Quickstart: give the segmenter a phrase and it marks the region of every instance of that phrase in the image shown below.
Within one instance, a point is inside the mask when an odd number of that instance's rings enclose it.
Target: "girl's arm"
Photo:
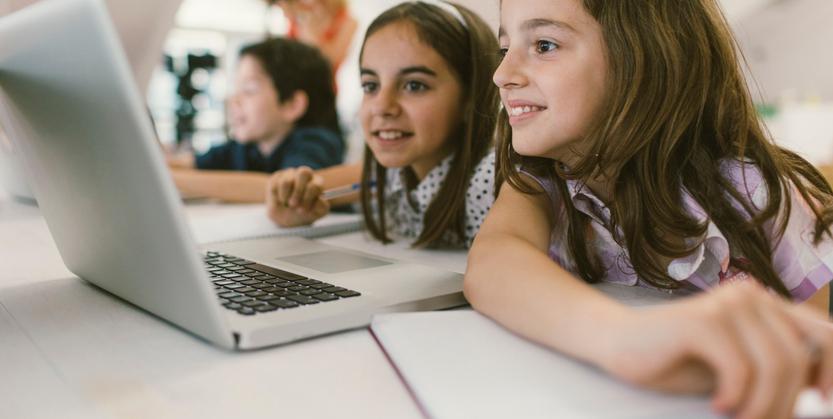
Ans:
[[[525,337],[595,365],[623,380],[650,388],[689,393],[712,392],[716,410],[735,413],[737,418],[790,417],[797,395],[808,383],[827,391],[833,388],[833,331],[822,316],[774,296],[752,281],[739,281],[698,296],[662,305],[637,309],[627,308],[613,301],[572,276],[548,258],[546,251],[553,221],[548,218],[549,208],[546,195],[523,195],[506,183],[474,242],[465,279],[465,294],[475,308]]]
[[[548,257],[547,252],[552,224],[549,213],[550,206],[547,194],[530,195],[519,192],[507,183],[502,186],[498,197],[474,241],[469,254],[464,284],[465,295],[471,304],[478,310],[526,337],[586,361],[595,362],[604,357],[605,339],[612,334],[604,329],[613,327],[627,312],[626,308],[575,278]]]
[[[172,175],[175,183],[181,194],[186,197],[212,198],[234,203],[264,203],[266,186],[270,175],[256,172],[224,171],[181,169],[171,169]]]

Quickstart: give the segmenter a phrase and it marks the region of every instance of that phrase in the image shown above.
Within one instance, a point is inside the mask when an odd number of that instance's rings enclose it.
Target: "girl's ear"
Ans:
[[[307,112],[309,105],[309,98],[306,92],[298,90],[293,93],[292,97],[281,104],[281,109],[285,119],[293,123],[302,118]]]

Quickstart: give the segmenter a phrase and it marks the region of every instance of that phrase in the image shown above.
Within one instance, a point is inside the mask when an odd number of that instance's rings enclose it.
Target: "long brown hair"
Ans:
[[[570,170],[563,169],[550,159],[521,156],[514,152],[506,112],[500,112],[498,162],[499,170],[517,190],[533,193],[521,180],[515,166],[521,164],[534,175],[551,179],[559,189],[566,212],[568,250],[581,276],[590,283],[602,280],[603,270],[587,239],[589,219],[573,207],[566,185],[566,179],[586,180],[598,175],[614,181],[610,206],[614,231],[621,228],[620,244],[627,250],[632,266],[639,277],[653,285],[665,288],[678,288],[678,282],[669,277],[658,257],[677,258],[690,254],[700,243],[685,243],[679,238],[704,237],[708,226],[689,215],[683,205],[682,188],[688,191],[728,240],[730,246],[749,262],[739,267],[785,297],[790,295],[773,267],[771,238],[765,234],[764,223],[773,222],[776,242],[783,235],[791,208],[789,194],[796,190],[810,206],[816,217],[814,241],[817,245],[833,220],[833,192],[820,173],[799,155],[774,145],[760,122],[741,69],[741,56],[721,9],[715,0],[666,1],[662,0],[625,1],[583,0],[584,8],[600,23],[607,48],[608,75],[605,102],[583,141],[588,150]],[[720,169],[722,160],[750,161],[758,169],[769,194],[765,208],[755,208],[747,193],[739,191]],[[733,206],[732,199],[742,206],[742,211]]]
[[[499,101],[498,91],[491,78],[498,63],[498,46],[496,38],[487,24],[473,12],[463,6],[448,4],[452,7],[456,7],[465,22],[461,22],[455,15],[434,4],[419,2],[410,2],[398,5],[384,12],[372,22],[367,31],[364,40],[388,25],[405,22],[413,26],[422,42],[433,49],[445,60],[461,85],[463,101],[459,126],[452,130],[454,160],[442,186],[425,213],[423,230],[414,243],[413,247],[428,246],[438,243],[449,231],[464,240],[466,190],[477,164],[492,148]],[[366,146],[362,178],[361,199],[366,226],[373,236],[384,243],[391,241],[387,234],[384,198],[386,170],[375,158],[370,148]],[[376,181],[375,213],[370,185],[371,179]],[[410,168],[405,168],[408,173],[413,174]]]

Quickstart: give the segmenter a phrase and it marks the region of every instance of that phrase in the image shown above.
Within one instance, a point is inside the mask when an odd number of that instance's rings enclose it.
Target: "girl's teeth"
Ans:
[[[401,132],[398,132],[389,131],[385,132],[381,132],[379,133],[379,137],[385,140],[393,140],[401,138],[403,136]]]
[[[512,116],[519,116],[526,113],[535,112],[542,110],[543,109],[537,106],[523,106],[521,107],[515,107],[511,108],[510,112]]]

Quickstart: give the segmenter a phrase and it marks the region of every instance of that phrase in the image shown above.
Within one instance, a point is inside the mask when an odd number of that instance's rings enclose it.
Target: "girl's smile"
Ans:
[[[530,102],[517,100],[510,100],[505,107],[509,116],[509,123],[514,127],[530,119],[540,115],[543,111],[547,110],[547,107],[542,105],[536,104]]]

